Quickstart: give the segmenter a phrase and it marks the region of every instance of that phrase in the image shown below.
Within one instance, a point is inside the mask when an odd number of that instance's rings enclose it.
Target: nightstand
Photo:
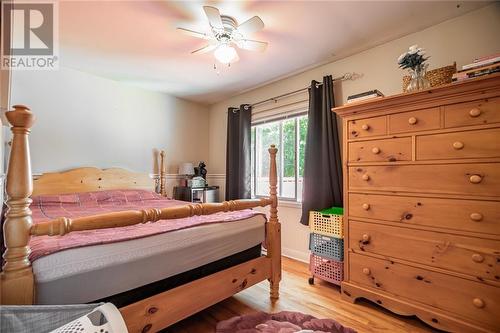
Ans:
[[[174,199],[179,200],[198,203],[208,203],[219,202],[219,186],[209,186],[197,188],[182,186],[175,186],[173,190],[173,195]]]

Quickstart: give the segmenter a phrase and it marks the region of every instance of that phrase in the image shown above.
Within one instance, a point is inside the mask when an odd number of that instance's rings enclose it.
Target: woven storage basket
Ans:
[[[321,257],[311,253],[310,258],[310,271],[313,276],[334,284],[339,285],[343,279],[343,262]]]
[[[333,208],[326,209],[319,212],[317,211],[310,211],[309,219],[309,223],[311,231],[318,234],[340,238],[343,238],[343,208],[331,207]]]
[[[432,70],[426,72],[425,76],[429,81],[431,87],[435,87],[451,83],[453,74],[457,72],[456,63],[452,65],[446,66]],[[405,75],[403,78],[403,91],[405,91],[411,79],[411,75]]]
[[[314,233],[311,233],[310,236],[309,248],[311,252],[317,255],[340,261],[343,261],[344,255],[344,240],[330,236],[322,235]]]

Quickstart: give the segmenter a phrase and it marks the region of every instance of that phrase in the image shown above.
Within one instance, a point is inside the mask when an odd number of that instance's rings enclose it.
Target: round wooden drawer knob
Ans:
[[[482,179],[483,178],[479,175],[472,175],[471,177],[470,175],[469,181],[474,184],[478,184],[481,183]]]
[[[408,119],[408,123],[411,125],[415,125],[418,121],[417,118],[413,117],[411,117]]]
[[[453,148],[457,150],[460,150],[464,148],[464,143],[459,141],[453,143]]]
[[[368,275],[372,274],[371,273],[370,269],[365,267],[365,268],[362,269],[363,274]]]
[[[370,240],[370,235],[367,234],[363,234],[362,237],[362,241],[367,242]]]
[[[484,308],[485,304],[483,300],[479,298],[474,298],[473,301],[472,300],[474,306],[478,308]]]
[[[477,263],[480,263],[484,261],[484,257],[480,254],[473,254],[472,256],[472,260]]]
[[[473,108],[469,111],[469,115],[472,117],[477,117],[481,114],[481,110],[477,108]]]
[[[369,210],[370,209],[370,205],[368,203],[364,203],[362,206],[363,209],[365,210]]]
[[[483,215],[479,213],[474,213],[470,214],[470,219],[474,221],[481,221],[483,219]]]
[[[361,127],[362,129],[366,131],[367,130],[371,127],[367,124],[363,124]]]
[[[372,147],[372,153],[375,154],[379,154],[380,153],[380,149],[378,147],[374,147],[373,149]]]
[[[364,181],[368,181],[370,178],[371,177],[367,174],[363,174],[362,177],[362,178]]]

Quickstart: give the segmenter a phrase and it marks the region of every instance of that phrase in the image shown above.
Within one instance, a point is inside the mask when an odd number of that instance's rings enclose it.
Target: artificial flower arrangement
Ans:
[[[400,55],[398,59],[398,63],[400,68],[405,69],[409,68],[413,70],[422,65],[425,61],[429,59],[429,57],[425,57],[426,52],[423,48],[419,48],[417,44],[410,46],[408,51]]]
[[[400,68],[404,69],[408,69],[410,71],[411,79],[406,89],[407,92],[422,90],[430,87],[429,81],[425,78],[425,74],[428,64],[424,63],[430,58],[425,56],[426,52],[423,48],[419,48],[417,44],[410,46],[408,51],[400,55],[398,59],[398,64]]]

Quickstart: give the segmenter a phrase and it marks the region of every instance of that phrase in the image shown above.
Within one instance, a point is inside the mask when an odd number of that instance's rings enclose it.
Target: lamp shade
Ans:
[[[182,163],[179,165],[179,169],[178,174],[181,175],[194,175],[194,167],[192,163]]]

